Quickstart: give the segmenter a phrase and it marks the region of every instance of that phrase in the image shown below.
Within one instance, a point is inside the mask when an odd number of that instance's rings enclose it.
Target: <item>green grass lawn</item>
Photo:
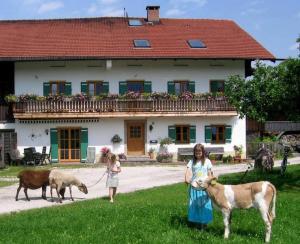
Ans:
[[[0,216],[0,223],[1,243],[224,243],[223,236],[223,224],[220,212],[214,211],[214,221],[203,231],[196,228],[189,227],[187,221],[187,186],[183,184],[176,184],[170,186],[160,187],[127,194],[118,195],[115,203],[111,204],[104,198],[79,202],[63,206],[31,210],[24,212]],[[280,178],[278,170],[266,176],[252,172],[245,177],[244,182],[259,180],[269,180],[277,187],[278,191],[276,209],[276,217],[273,227],[273,234],[271,239],[272,243],[300,243],[300,197],[299,193],[300,185],[300,165],[288,166],[288,171],[284,178]],[[248,210],[234,210],[230,238],[226,243],[263,243],[265,231],[263,222],[257,210],[252,209]],[[240,180],[241,174],[232,174],[220,178],[219,182],[236,183]]]

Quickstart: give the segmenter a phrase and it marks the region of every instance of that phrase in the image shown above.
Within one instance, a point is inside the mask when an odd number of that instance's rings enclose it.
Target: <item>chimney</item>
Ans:
[[[148,6],[146,7],[147,13],[147,21],[150,22],[159,22],[159,12],[160,6]]]

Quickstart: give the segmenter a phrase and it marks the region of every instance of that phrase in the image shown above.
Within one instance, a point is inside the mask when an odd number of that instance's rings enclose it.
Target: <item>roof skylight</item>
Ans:
[[[206,46],[201,40],[195,39],[191,39],[193,40],[189,40],[187,41],[190,47],[193,48],[206,48]]]
[[[149,48],[150,46],[150,42],[147,40],[134,40],[134,46],[136,47],[145,48]]]
[[[130,27],[131,26],[142,26],[142,22],[138,19],[130,19],[128,23]]]

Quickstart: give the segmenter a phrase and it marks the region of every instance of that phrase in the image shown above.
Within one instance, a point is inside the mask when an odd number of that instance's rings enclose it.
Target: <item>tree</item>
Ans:
[[[281,88],[281,92],[282,92],[281,96],[282,98],[278,106],[281,113],[283,113],[288,120],[296,121],[300,121],[300,58],[294,59],[289,59],[283,62],[276,67]]]
[[[247,117],[257,121],[262,125],[270,118],[270,115],[275,108],[273,107],[280,104],[281,95],[283,91],[283,87],[280,86],[280,82],[278,78],[278,70],[276,67],[268,66],[257,61],[255,70],[252,78],[248,79],[243,78],[239,76],[231,76],[225,83],[225,94],[228,98],[230,103],[235,107],[238,113],[240,118]],[[263,138],[263,126],[260,126],[260,137]]]
[[[299,42],[298,50],[299,48],[299,58],[300,56],[300,34],[296,41],[298,44]]]

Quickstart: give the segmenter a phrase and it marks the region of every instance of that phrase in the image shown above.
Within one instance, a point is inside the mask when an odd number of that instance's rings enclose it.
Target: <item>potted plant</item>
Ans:
[[[103,147],[103,149],[102,147],[100,151],[101,153],[100,162],[103,163],[107,163],[108,156],[110,152],[110,149],[107,147]]]
[[[158,153],[158,154],[156,158],[158,162],[165,163],[171,163],[173,159],[173,154],[168,152],[162,152]]]
[[[154,159],[155,157],[155,149],[151,147],[148,152],[148,154],[150,158],[150,159]]]
[[[10,95],[5,96],[5,100],[7,103],[11,103],[16,102],[18,101],[18,97],[17,96],[13,94],[8,94]]]
[[[120,143],[122,140],[118,134],[116,134],[111,138],[111,142],[114,143]]]
[[[241,144],[240,146],[234,145],[235,156],[234,157],[234,161],[239,162],[241,162],[241,156],[243,151],[243,147]]]

